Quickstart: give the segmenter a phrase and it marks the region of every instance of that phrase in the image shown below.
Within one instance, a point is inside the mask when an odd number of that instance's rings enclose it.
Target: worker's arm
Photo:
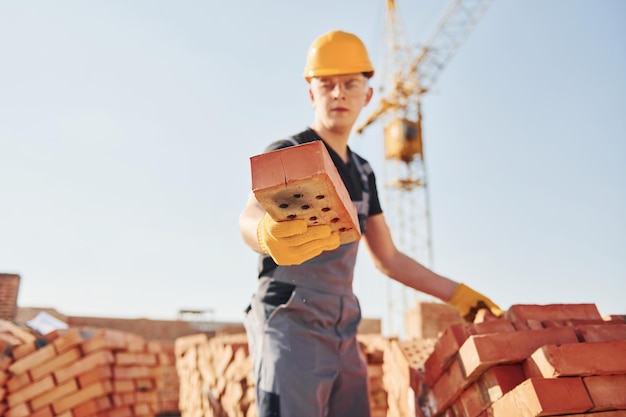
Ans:
[[[433,296],[447,303],[459,283],[433,272],[399,250],[394,243],[383,213],[368,217],[364,242],[365,242],[375,266],[379,271],[393,279],[409,287]]]
[[[461,316],[468,321],[473,321],[476,312],[482,308],[487,308],[494,316],[501,316],[504,312],[487,297],[465,285],[440,275],[425,267],[399,250],[394,243],[383,213],[369,217],[366,226],[365,242],[376,268],[389,277],[413,289],[433,296],[457,308]]]
[[[265,209],[261,205],[257,200],[253,193],[251,191],[247,202],[239,218],[239,229],[245,243],[253,250],[258,253],[264,253],[259,244],[257,233],[259,223],[266,213]]]

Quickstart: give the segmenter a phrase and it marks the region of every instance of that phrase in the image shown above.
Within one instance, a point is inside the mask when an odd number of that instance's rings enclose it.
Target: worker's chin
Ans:
[[[328,125],[329,129],[333,131],[340,132],[350,131],[351,130],[353,125],[354,125],[354,121],[352,120],[342,119],[336,120],[338,119],[331,119],[333,120],[329,120]]]
[[[329,128],[329,130],[337,134],[349,134],[351,131],[351,125],[334,125]]]

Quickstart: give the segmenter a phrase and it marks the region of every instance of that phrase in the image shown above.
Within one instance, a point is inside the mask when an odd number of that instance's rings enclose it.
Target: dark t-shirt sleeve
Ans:
[[[368,216],[371,216],[383,213],[381,206],[377,189],[375,174],[372,171],[368,176],[368,183],[370,188],[369,205],[369,211]]]
[[[289,140],[283,139],[282,140],[278,140],[270,144],[265,148],[264,152],[268,152],[289,147],[296,145],[295,144]]]

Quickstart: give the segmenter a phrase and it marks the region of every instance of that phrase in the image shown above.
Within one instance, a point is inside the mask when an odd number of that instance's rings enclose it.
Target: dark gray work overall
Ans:
[[[359,242],[353,242],[322,254],[300,265],[283,267],[279,265],[272,278],[260,277],[258,290],[254,295],[244,321],[253,364],[257,395],[258,417],[370,417],[366,364],[362,357],[356,336],[361,317],[359,302],[352,289],[353,274]],[[272,281],[294,285],[287,302],[276,306],[269,306],[264,300]],[[369,197],[365,186],[363,199],[355,203],[363,232],[368,213]],[[353,156],[363,181],[367,181],[367,172]]]

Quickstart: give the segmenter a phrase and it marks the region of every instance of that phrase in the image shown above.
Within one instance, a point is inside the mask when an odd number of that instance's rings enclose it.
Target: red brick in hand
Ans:
[[[311,226],[325,224],[329,225],[333,231],[337,231],[342,244],[358,240],[361,235],[357,212],[348,192],[323,142],[315,141],[299,145],[264,153],[250,158],[252,181],[252,190],[256,198],[274,220],[281,221],[295,218],[305,220]]]

